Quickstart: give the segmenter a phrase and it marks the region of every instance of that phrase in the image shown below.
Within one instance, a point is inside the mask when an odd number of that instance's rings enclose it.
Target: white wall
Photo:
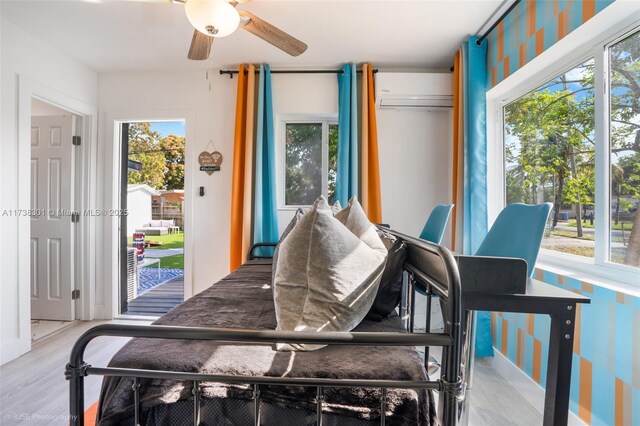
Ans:
[[[277,140],[276,157],[276,164],[281,165],[285,162],[281,157],[284,151],[282,147],[283,141],[279,139],[283,133],[281,120],[283,115],[300,114],[316,114],[320,116],[338,114],[338,89],[337,76],[333,74],[274,74],[272,78],[273,84],[273,93],[275,129]],[[278,208],[278,223],[281,234],[295,213],[296,208]],[[283,182],[284,178],[283,170],[278,170],[277,176],[278,194],[278,206],[284,206]]]
[[[31,104],[31,116],[61,116],[68,115],[68,112],[56,106],[38,99],[33,98]]]
[[[140,188],[133,190],[129,190],[127,194],[127,208],[128,212],[127,219],[127,236],[132,236],[134,232],[150,222],[152,218],[152,196],[147,190]]]
[[[194,159],[212,139],[224,158],[221,171],[210,176],[197,170],[197,164],[186,165],[185,194],[187,209],[186,246],[193,263],[192,278],[194,294],[206,288],[228,273],[229,263],[230,208],[236,87],[237,79],[220,76],[215,69],[212,75],[212,92],[208,88],[204,72],[151,72],[103,74],[99,78],[99,105],[101,122],[99,158],[103,158],[106,183],[113,180],[111,162],[114,157],[113,140],[108,140],[106,129],[113,126],[113,117],[136,119],[143,115],[148,118],[155,112],[163,117],[169,111],[183,110],[193,112],[194,124],[187,123],[186,157]],[[418,234],[433,206],[450,199],[450,174],[451,114],[404,110],[378,110],[383,206],[383,219],[398,229],[414,235]],[[338,106],[337,77],[331,74],[303,75],[283,75],[273,74],[274,113],[277,126],[281,114],[302,113],[335,114]],[[115,188],[106,186],[101,198],[106,209],[114,206]],[[294,212],[290,210],[280,210],[279,225],[283,230]],[[109,243],[111,228],[107,226],[104,231],[106,256],[115,249],[114,243]],[[97,275],[112,279],[113,271],[99,271]],[[198,196],[199,186],[205,186],[205,197]],[[105,256],[105,266],[110,258]]]
[[[422,229],[432,209],[438,204],[451,203],[452,143],[452,110],[433,111],[406,109],[397,110],[380,108],[377,112],[378,125],[383,221],[395,229],[409,235],[418,236]],[[426,298],[418,295],[416,299],[416,327],[425,327]],[[435,331],[443,326],[439,303],[432,303],[432,326]],[[441,244],[450,247],[450,224]]]
[[[417,109],[381,109],[377,110],[383,220],[393,228],[410,235],[418,236],[432,209],[438,204],[451,202],[452,144],[452,110],[432,111]],[[446,232],[442,243],[448,246],[450,233]]]
[[[104,192],[99,196],[106,209],[117,201],[117,187],[112,187],[115,171],[112,166],[119,156],[114,152],[113,129],[113,119],[130,120],[161,118],[186,119],[185,214],[185,269],[192,262],[192,271],[185,271],[187,284],[190,280],[193,284],[193,293],[200,292],[227,274],[229,269],[230,199],[233,153],[233,136],[235,109],[236,80],[212,72],[212,91],[203,71],[178,71],[174,72],[146,72],[101,74],[99,82],[100,138],[100,157],[106,160],[100,166],[105,178]],[[107,283],[114,283],[117,278],[117,272],[110,264],[116,252],[117,239],[113,236],[113,224],[105,223],[103,254],[105,270],[99,270],[99,276],[104,276]],[[197,155],[206,148],[209,140],[213,140],[218,151],[222,153],[224,158],[220,172],[215,172],[210,176],[198,170]],[[113,299],[113,294],[105,293],[104,298],[106,317]],[[202,198],[198,194],[200,185],[205,188],[205,194]]]
[[[398,230],[416,236],[420,233],[429,213],[438,203],[451,203],[452,110],[407,109],[377,109],[383,221]],[[336,76],[330,74],[308,75],[275,75],[273,76],[274,106],[277,136],[281,136],[279,114],[307,113],[323,115],[338,113],[338,88]],[[279,227],[281,232],[287,225],[296,209],[279,209]],[[282,174],[278,173],[278,194],[282,197]],[[448,245],[448,232],[442,242]],[[282,149],[277,149],[277,155],[282,155]],[[279,205],[285,204],[280,200]]]
[[[97,74],[18,28],[6,20],[2,20],[1,27],[1,119],[2,125],[0,141],[0,196],[3,210],[29,209],[29,194],[19,189],[28,188],[29,170],[29,156],[21,154],[29,147],[19,146],[19,109],[26,107],[19,104],[19,80],[23,85],[28,81],[47,88],[48,93],[58,93],[87,105],[97,105]],[[4,363],[29,350],[30,339],[28,295],[29,283],[29,217],[0,216],[0,272],[1,325],[0,330],[0,363]]]
[[[186,168],[185,197],[187,208],[187,222],[185,232],[187,255],[193,260],[192,279],[194,294],[206,288],[224,276],[229,272],[230,207],[233,154],[233,140],[237,78],[231,79],[227,76],[220,76],[216,69],[212,73],[212,92],[203,72],[152,72],[104,74],[100,76],[99,108],[101,117],[100,158],[108,159],[113,158],[113,141],[108,140],[106,129],[113,125],[111,117],[136,119],[143,115],[150,117],[156,112],[161,117],[168,111],[184,110],[192,112],[195,117],[193,127],[187,121],[186,158],[195,158],[207,145],[211,138],[224,158],[221,170],[211,176],[197,170],[197,164]],[[337,77],[330,75],[273,75],[274,111],[276,115],[295,112],[332,113],[337,112]],[[114,189],[106,186],[101,198],[104,208],[113,207]],[[104,253],[113,252],[113,244],[109,244],[110,227],[106,225]],[[107,183],[113,179],[113,173],[110,169],[110,160],[102,167]],[[286,225],[293,212],[283,211],[279,223]],[[113,272],[98,270],[98,276],[105,276],[107,280],[112,280]],[[205,187],[205,197],[198,196],[200,185]],[[193,139],[189,138],[189,131],[193,131]]]

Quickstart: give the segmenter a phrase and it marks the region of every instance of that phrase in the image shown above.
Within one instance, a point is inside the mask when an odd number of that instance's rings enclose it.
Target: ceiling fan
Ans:
[[[205,60],[209,58],[214,38],[228,36],[240,27],[257,36],[292,56],[298,56],[306,51],[308,46],[306,44],[246,10],[237,10],[236,6],[240,3],[247,3],[252,0],[171,0],[172,3],[184,4],[186,16],[195,29],[187,57],[192,60]]]

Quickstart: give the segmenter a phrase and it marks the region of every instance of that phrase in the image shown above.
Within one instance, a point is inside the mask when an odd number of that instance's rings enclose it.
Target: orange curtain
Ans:
[[[464,86],[462,68],[462,52],[461,49],[456,52],[454,59],[453,92],[453,149],[452,198],[454,205],[452,212],[451,237],[451,249],[455,251],[457,242],[461,242],[462,235],[461,228],[463,221],[463,200],[464,194],[463,187],[464,183],[463,179],[464,165],[464,117],[463,92]]]
[[[378,146],[377,121],[375,107],[375,99],[373,70],[370,64],[363,64],[362,69],[362,84],[361,145],[361,197],[362,205],[370,221],[374,223],[382,223],[382,214],[380,184],[379,155]]]
[[[240,65],[238,75],[238,82],[236,106],[233,164],[232,185],[231,214],[230,255],[230,271],[235,270],[243,263],[251,243],[252,204],[253,160],[254,133],[255,69],[253,65]]]

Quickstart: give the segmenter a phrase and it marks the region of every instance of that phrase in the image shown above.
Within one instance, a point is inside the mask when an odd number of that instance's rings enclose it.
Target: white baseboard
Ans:
[[[495,356],[489,361],[493,369],[512,385],[521,396],[531,403],[534,408],[542,414],[544,406],[545,390],[537,383],[501,353],[498,349],[494,348]],[[586,426],[586,424],[573,412],[569,411],[568,426]]]

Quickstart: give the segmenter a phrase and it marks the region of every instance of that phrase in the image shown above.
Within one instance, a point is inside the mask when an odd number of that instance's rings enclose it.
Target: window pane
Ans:
[[[593,60],[590,60],[562,74],[504,108],[505,170],[506,204],[552,202],[554,206],[543,242],[543,248],[589,257],[594,257],[594,182],[595,178]]]
[[[338,139],[338,124],[329,124],[329,131],[328,164],[328,199],[331,205],[336,201],[334,196],[336,183],[337,163]]]
[[[609,49],[610,71],[610,169],[611,190],[610,209],[610,258],[612,262],[636,266],[640,266],[640,214],[638,214],[640,195],[640,31],[615,44]]]
[[[285,204],[290,205],[311,205],[322,192],[322,123],[286,123],[286,165],[285,188]]]

